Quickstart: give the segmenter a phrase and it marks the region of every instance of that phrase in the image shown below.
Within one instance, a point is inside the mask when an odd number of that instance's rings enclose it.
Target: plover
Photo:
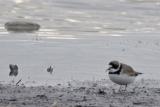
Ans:
[[[54,67],[50,66],[47,68],[47,73],[48,71],[51,75],[53,71],[53,68]]]
[[[18,66],[13,64],[9,64],[10,71],[9,76],[13,78],[12,79],[11,83],[13,83],[14,85],[15,81],[14,78],[15,80],[15,78],[18,74]]]
[[[9,76],[15,76],[15,78],[18,74],[18,66],[13,64],[9,64],[10,71]]]
[[[143,74],[139,72],[137,72],[129,65],[121,63],[118,61],[112,61],[110,62],[109,63],[109,68],[107,69],[110,80],[115,83],[121,85],[125,85],[125,91],[127,86],[127,85],[134,82],[135,78],[140,74]],[[121,88],[121,87],[120,85],[119,92]]]

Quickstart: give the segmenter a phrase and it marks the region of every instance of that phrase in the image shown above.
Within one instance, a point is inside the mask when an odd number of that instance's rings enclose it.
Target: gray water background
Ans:
[[[105,52],[107,41],[104,40],[103,37],[112,36],[150,36],[146,42],[146,44],[151,43],[147,41],[152,40],[152,36],[159,36],[160,26],[160,0],[4,0],[0,0],[0,28],[1,58],[0,64],[1,70],[1,80],[8,80],[8,74],[9,70],[8,65],[10,63],[18,63],[20,66],[20,76],[18,79],[23,77],[32,82],[36,81],[45,82],[51,81],[50,82],[56,81],[56,83],[61,82],[65,79],[65,82],[72,79],[76,79],[81,80],[90,78],[103,79],[105,74],[97,72],[98,71],[104,72],[107,62],[105,58],[108,57]],[[9,32],[4,28],[4,24],[9,21],[30,21],[36,23],[38,23],[41,27],[40,31],[33,33],[17,33]],[[153,56],[157,54],[157,53],[154,54],[146,53],[146,60],[140,60],[140,65],[133,64],[143,71],[145,68],[149,75],[153,72],[150,70],[153,66],[147,68],[143,63],[149,61],[148,56]],[[41,72],[42,68],[45,71],[46,67],[52,64],[56,64],[55,77],[45,73],[47,72]],[[125,60],[127,61],[136,62],[137,60],[133,61],[134,57],[133,58],[129,58]],[[150,58],[155,59],[155,63],[159,61],[159,58]],[[120,39],[120,44],[123,43],[123,38]],[[150,50],[152,46],[147,47],[145,48]],[[121,59],[126,59],[121,56],[117,57]],[[160,42],[156,38],[152,41],[157,41]],[[159,53],[159,49],[154,51]],[[139,55],[139,59],[143,58]],[[93,39],[91,38],[96,38],[100,40]],[[90,61],[94,64],[89,64]],[[128,42],[132,42],[132,38],[131,40]],[[142,37],[140,40],[144,39]],[[133,43],[134,45],[134,38]]]

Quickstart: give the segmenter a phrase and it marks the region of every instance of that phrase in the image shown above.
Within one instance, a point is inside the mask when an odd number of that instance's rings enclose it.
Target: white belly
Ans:
[[[117,84],[122,85],[126,85],[131,83],[135,80],[135,76],[129,76],[125,74],[118,75],[114,74],[109,74],[109,76],[110,80]]]

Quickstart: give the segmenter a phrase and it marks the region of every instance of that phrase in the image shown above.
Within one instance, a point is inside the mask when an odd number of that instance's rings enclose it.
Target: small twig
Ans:
[[[18,85],[22,80],[21,78],[16,84],[17,87]]]

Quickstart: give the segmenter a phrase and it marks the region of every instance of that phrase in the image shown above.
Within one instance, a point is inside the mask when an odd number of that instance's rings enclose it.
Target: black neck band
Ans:
[[[121,63],[119,70],[118,70],[114,72],[109,72],[109,74],[120,74],[122,68],[122,64]]]

